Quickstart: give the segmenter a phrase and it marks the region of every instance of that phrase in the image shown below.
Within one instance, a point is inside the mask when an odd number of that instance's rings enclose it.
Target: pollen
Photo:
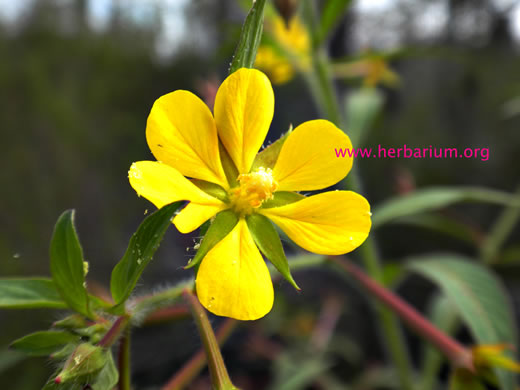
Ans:
[[[256,171],[246,174],[240,174],[237,179],[239,186],[231,189],[229,192],[229,197],[232,205],[235,211],[243,215],[250,215],[254,209],[260,207],[264,201],[272,199],[274,191],[276,191],[278,184],[273,177],[271,169],[260,167]]]

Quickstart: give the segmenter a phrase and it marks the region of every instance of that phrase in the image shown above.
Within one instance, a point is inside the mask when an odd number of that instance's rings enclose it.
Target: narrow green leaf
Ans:
[[[79,336],[71,334],[72,333],[61,331],[40,331],[25,336],[13,342],[9,347],[33,356],[44,356],[49,355],[58,350],[66,344],[78,342],[80,341]]]
[[[393,198],[378,206],[373,211],[372,223],[373,229],[398,218],[442,208],[458,202],[480,202],[504,205],[519,204],[516,198],[511,194],[495,190],[476,187],[431,187],[433,188],[421,189],[404,196]]]
[[[246,222],[256,244],[261,251],[266,257],[277,269],[282,275],[291,285],[298,290],[300,290],[293,278],[290,272],[290,269],[278,234],[272,223],[265,216],[258,214],[253,214],[246,217]]]
[[[273,169],[275,165],[283,145],[289,135],[292,131],[292,127],[288,132],[284,134],[277,140],[265,148],[260,152],[256,156],[251,169],[252,171],[256,170],[261,167]]]
[[[89,306],[88,295],[86,289],[84,265],[83,252],[74,225],[74,210],[66,210],[59,218],[56,224],[50,247],[50,267],[53,280],[56,287],[62,298],[71,309],[88,317],[91,317]]]
[[[473,245],[477,244],[478,235],[474,229],[470,225],[463,223],[452,217],[433,212],[425,213],[398,218],[394,223],[427,229],[442,233],[468,243]]]
[[[320,23],[318,29],[316,33],[317,35],[315,39],[316,44],[318,45],[325,40],[331,30],[336,24],[343,15],[346,8],[350,3],[350,0],[329,0],[326,4],[322,12]]]
[[[131,238],[127,249],[123,257],[113,270],[111,277],[111,294],[117,306],[129,297],[142,273],[152,258],[159,246],[167,229],[171,224],[171,220],[177,210],[182,206],[183,202],[176,202],[163,207],[147,217],[141,224],[136,232]]]
[[[263,17],[266,0],[256,0],[249,12],[244,23],[237,47],[232,61],[230,66],[229,73],[230,74],[243,67],[252,68],[254,64],[259,44],[261,40],[263,28]]]
[[[67,307],[65,303],[61,298],[52,280],[41,278],[31,278],[27,279],[0,279],[0,308],[17,309],[40,308],[48,308],[63,309]]]
[[[457,255],[441,254],[415,257],[409,260],[408,268],[431,280],[441,288],[445,296],[452,301],[459,313],[463,322],[467,325],[478,344],[495,344],[504,343],[516,346],[517,339],[516,328],[513,318],[510,301],[500,280],[487,269],[471,260]],[[497,368],[493,368],[502,389],[507,390],[513,390],[515,378],[514,373]]]
[[[208,229],[194,257],[185,267],[186,270],[199,264],[206,254],[234,228],[238,222],[238,217],[234,211],[228,209],[218,213]]]

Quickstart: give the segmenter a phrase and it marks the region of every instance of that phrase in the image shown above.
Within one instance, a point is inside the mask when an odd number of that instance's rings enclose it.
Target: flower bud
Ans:
[[[100,372],[100,371],[108,361],[107,356],[108,352],[101,347],[86,343],[84,343],[77,346],[67,360],[62,370],[55,379],[55,383],[64,383],[73,380],[84,380],[95,375]]]

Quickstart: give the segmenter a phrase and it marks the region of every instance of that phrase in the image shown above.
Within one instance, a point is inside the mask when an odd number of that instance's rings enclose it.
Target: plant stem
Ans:
[[[193,293],[190,290],[186,289],[182,293],[190,307],[193,317],[198,329],[204,348],[208,362],[209,371],[211,376],[212,384],[214,390],[235,390],[237,389],[232,383],[227,372],[215,335],[207,316],[206,312]]]
[[[411,365],[401,327],[393,313],[377,303],[375,307],[380,320],[381,327],[391,358],[395,364],[401,384],[404,390],[413,389],[413,382]],[[329,59],[321,50],[314,57],[314,73],[306,76],[313,78],[308,82],[313,97],[316,103],[325,113],[329,119],[342,129],[344,122],[339,107],[335,89],[331,75]],[[370,275],[378,281],[382,281],[382,270],[379,257],[375,243],[369,236],[360,249],[365,266]],[[354,191],[361,192],[362,185],[354,165],[349,175],[351,186]]]
[[[163,390],[180,390],[186,387],[196,376],[200,372],[207,362],[205,353],[203,349],[200,349],[190,360],[186,362],[182,368],[160,389]],[[217,330],[216,335],[217,342],[221,345],[226,341],[238,324],[236,320],[228,318],[221,327]]]
[[[119,338],[121,334],[126,328],[129,321],[129,317],[125,316],[120,316],[114,322],[111,327],[103,337],[98,343],[97,345],[106,348],[110,348]]]
[[[457,341],[441,331],[423,316],[414,308],[392,292],[384,287],[368,276],[358,267],[349,261],[338,258],[333,258],[333,261],[352,276],[377,299],[390,308],[405,322],[420,335],[433,344],[458,368],[463,368],[473,372],[474,368],[472,355],[470,350],[466,348]]]
[[[127,327],[122,338],[121,339],[119,347],[118,365],[119,367],[119,379],[118,390],[131,390],[131,380],[130,357],[130,329],[131,328]]]

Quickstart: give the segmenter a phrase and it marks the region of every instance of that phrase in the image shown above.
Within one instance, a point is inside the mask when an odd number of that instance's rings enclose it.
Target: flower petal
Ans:
[[[225,316],[241,320],[254,320],[262,317],[271,310],[274,299],[274,293],[271,278],[265,262],[256,247],[244,219],[241,219],[231,232],[226,236],[204,257],[199,268],[196,279],[196,288],[198,297],[203,306],[216,315]]]
[[[205,222],[222,210],[228,207],[223,202],[219,205],[198,204],[191,201],[187,206],[180,211],[173,220],[173,222],[178,230],[182,233],[189,233],[200,227]]]
[[[129,180],[131,185],[139,196],[143,196],[159,208],[170,203],[181,200],[187,200],[200,205],[217,206],[224,206],[223,202],[209,195],[200,189],[183,176],[180,172],[168,165],[159,162],[151,161],[140,161],[132,164],[129,173]]]
[[[329,255],[337,255],[350,252],[362,244],[367,237],[371,227],[370,212],[370,206],[366,199],[360,195],[350,191],[331,191],[308,197],[299,201],[282,206],[257,210],[262,214],[268,217],[274,222],[297,244],[307,250],[315,253]]]
[[[343,158],[338,158],[334,149],[345,148],[352,150],[352,145],[348,136],[330,122],[325,120],[312,120],[299,125],[288,137],[282,147],[272,174],[279,184],[278,191],[305,191],[322,189],[335,184],[344,178],[352,167],[353,159],[347,155]]]
[[[161,97],[154,103],[147,122],[146,137],[150,149],[158,161],[162,161],[178,170],[182,175],[216,183],[224,187],[229,188],[221,163],[218,147],[218,138],[214,120],[208,107],[196,96],[190,92],[182,90],[178,90]]]
[[[259,71],[254,69],[241,68],[226,78],[218,90],[215,102],[214,113],[219,137],[234,162],[240,173],[248,173],[253,161],[265,138],[274,114],[274,93],[270,82],[266,75]]]

